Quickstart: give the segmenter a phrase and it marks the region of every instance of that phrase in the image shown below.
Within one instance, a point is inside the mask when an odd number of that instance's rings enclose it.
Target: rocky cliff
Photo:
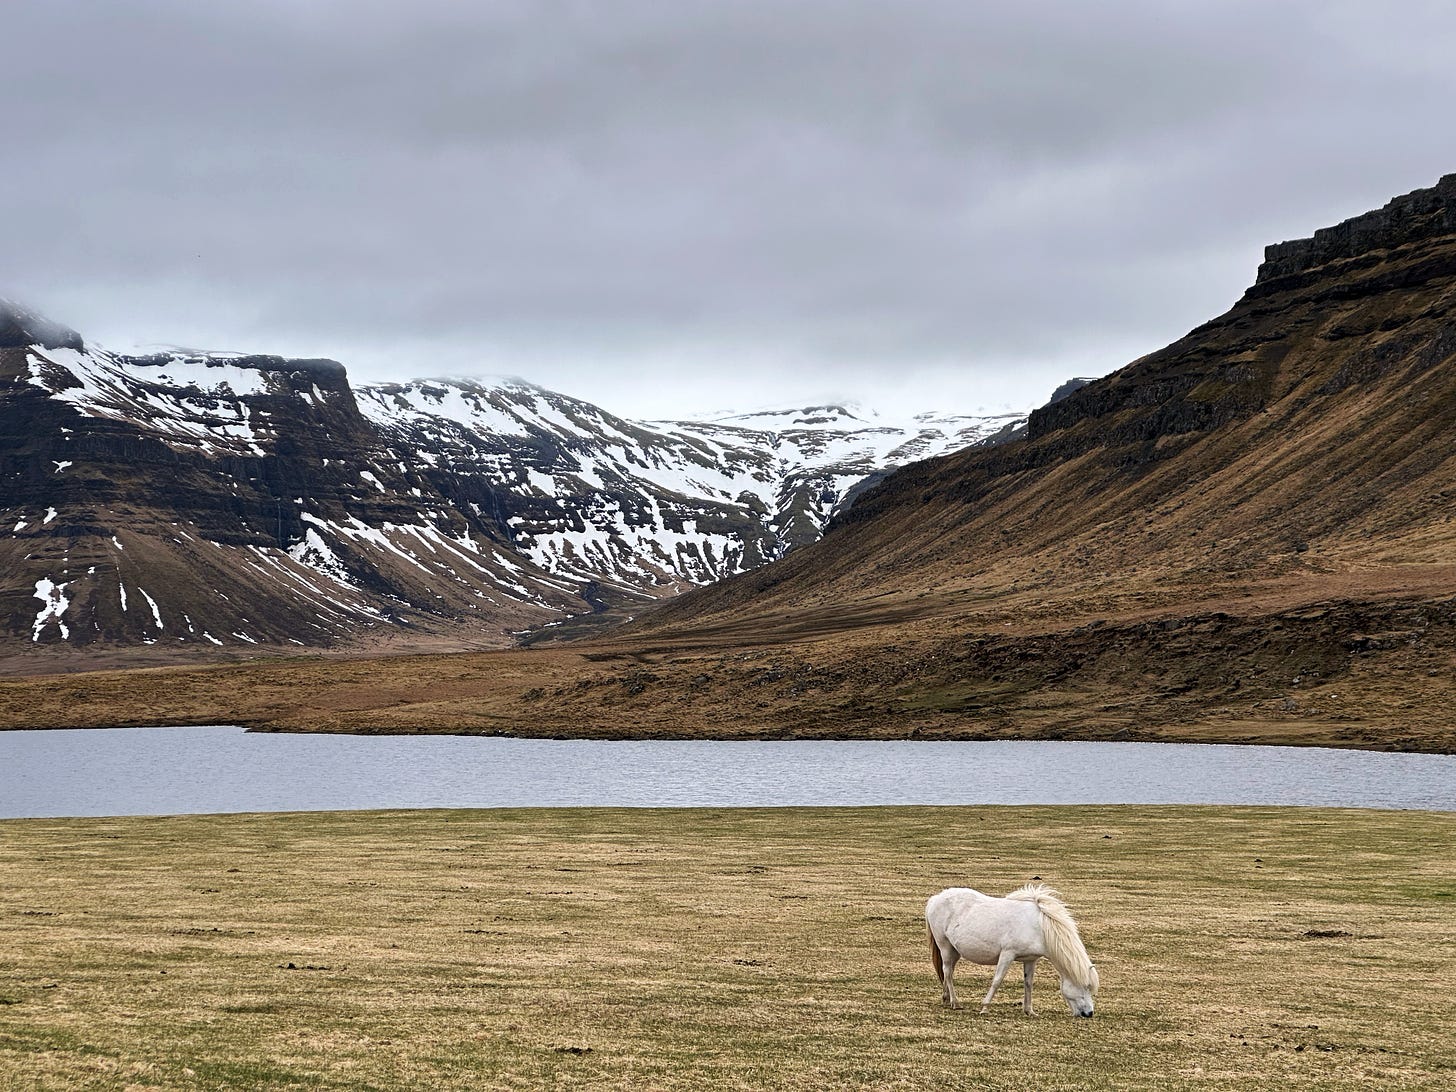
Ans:
[[[1383,207],[1346,220],[1335,226],[1318,230],[1310,238],[1276,243],[1266,246],[1264,260],[1257,272],[1256,287],[1278,279],[1290,277],[1344,260],[1377,254],[1398,247],[1456,233],[1456,174],[1443,176],[1434,187],[1416,190],[1393,199]]]
[[[428,380],[354,388],[337,361],[178,351],[126,356],[88,345],[80,335],[14,306],[0,307],[0,554],[6,576],[0,591],[0,635],[23,654],[52,648],[251,649],[258,647],[459,647],[505,643],[520,631],[563,619],[622,611],[760,565],[812,540],[860,482],[892,465],[974,442],[1007,425],[1007,420],[939,417],[894,424],[842,406],[670,425],[627,421],[582,401],[519,381]]]

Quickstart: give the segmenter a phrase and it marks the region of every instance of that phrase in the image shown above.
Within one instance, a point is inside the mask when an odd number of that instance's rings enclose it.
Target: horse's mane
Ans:
[[[1030,883],[1006,895],[1008,899],[1033,902],[1043,917],[1043,934],[1047,949],[1047,955],[1060,973],[1095,994],[1099,984],[1098,974],[1081,940],[1077,925],[1067,907],[1061,902],[1059,892],[1044,883]]]

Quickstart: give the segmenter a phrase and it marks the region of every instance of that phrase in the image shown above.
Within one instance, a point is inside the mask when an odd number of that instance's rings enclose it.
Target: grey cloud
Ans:
[[[510,370],[588,396],[649,397],[687,409],[728,399],[732,385],[900,394],[923,398],[1038,398],[1073,368],[1109,370],[1219,311],[1251,279],[1261,246],[1354,214],[1454,169],[1441,139],[1456,83],[1448,65],[1456,19],[1434,3],[1387,9],[1357,3],[894,3],[369,3],[11,0],[0,99],[9,104],[0,197],[6,232],[0,287],[99,338],[210,341],[233,347],[330,353],[375,378],[438,369]]]

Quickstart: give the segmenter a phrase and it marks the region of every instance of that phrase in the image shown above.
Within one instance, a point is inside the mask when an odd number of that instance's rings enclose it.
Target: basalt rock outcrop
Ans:
[[[1253,284],[1233,309],[1171,345],[1030,414],[1027,435],[1063,457],[1092,446],[1146,445],[1145,452],[1125,451],[1132,461],[1163,457],[1174,449],[1168,438],[1207,431],[1263,411],[1282,389],[1283,356],[1292,351],[1321,363],[1340,362],[1322,386],[1324,395],[1387,370],[1422,362],[1419,371],[1444,358],[1450,337],[1445,292],[1456,272],[1456,175],[1447,175],[1432,187],[1397,197],[1383,207],[1315,232],[1312,237],[1268,245]],[[1336,350],[1330,344],[1348,338],[1369,339],[1352,360],[1352,346]],[[1301,340],[1312,333],[1314,345],[1300,346]]]
[[[1258,268],[1255,287],[1345,260],[1370,255],[1456,233],[1456,174],[1443,176],[1434,187],[1422,189],[1394,198],[1383,207],[1346,220],[1335,226],[1318,230],[1309,238],[1275,243],[1266,247],[1263,263]]]

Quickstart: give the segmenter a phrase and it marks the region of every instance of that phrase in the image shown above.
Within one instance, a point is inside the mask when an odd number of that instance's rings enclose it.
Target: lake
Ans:
[[[248,734],[235,726],[0,732],[0,818],[454,807],[577,806],[751,806],[1037,804],[1195,804],[1305,805],[1456,810],[1456,756],[1304,748],[1130,743],[845,741],[760,742],[531,740],[493,737]]]

